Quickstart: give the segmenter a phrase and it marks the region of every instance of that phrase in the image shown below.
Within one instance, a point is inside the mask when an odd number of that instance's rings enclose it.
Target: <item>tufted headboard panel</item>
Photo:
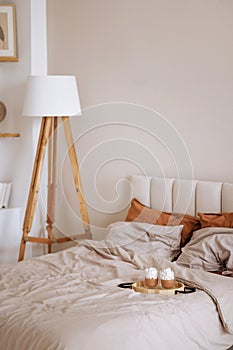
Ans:
[[[132,198],[136,198],[145,205],[159,210],[168,212],[185,213],[195,216],[198,212],[212,213],[227,212],[233,212],[233,184],[229,183],[203,181],[168,178],[162,178],[151,176],[142,176],[136,175],[131,177],[132,194]]]

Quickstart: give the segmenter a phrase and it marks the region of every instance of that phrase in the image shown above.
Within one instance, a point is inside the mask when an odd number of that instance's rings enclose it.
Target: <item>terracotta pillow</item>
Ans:
[[[131,206],[126,217],[125,221],[130,221],[143,222],[158,225],[168,226],[173,226],[184,225],[183,229],[181,233],[181,247],[191,238],[193,231],[200,229],[200,224],[199,219],[190,215],[186,214],[182,214],[162,212],[158,210],[145,206],[135,199],[131,200]]]
[[[130,207],[126,218],[125,221],[130,221],[143,222],[151,224],[155,224],[161,214],[161,212],[155,209],[150,208],[141,204],[138,200],[134,199],[132,199]]]
[[[198,213],[198,215],[200,218],[201,228],[210,227],[224,227],[233,228],[233,212],[221,212],[223,213],[216,214]]]

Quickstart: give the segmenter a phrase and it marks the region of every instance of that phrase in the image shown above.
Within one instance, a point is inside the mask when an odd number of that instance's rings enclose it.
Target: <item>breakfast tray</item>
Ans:
[[[153,288],[147,287],[144,282],[145,281],[137,281],[139,282],[134,282],[132,285],[132,289],[136,292],[138,292],[150,294],[157,294],[172,295],[176,294],[176,291],[184,291],[184,284],[180,282],[176,281],[175,280],[175,285],[173,288],[167,289],[163,288],[160,284]]]

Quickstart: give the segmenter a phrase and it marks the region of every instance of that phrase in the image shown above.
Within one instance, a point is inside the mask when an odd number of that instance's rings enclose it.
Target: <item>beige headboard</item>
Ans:
[[[190,180],[167,178],[160,178],[152,176],[138,176],[136,175],[131,177],[132,194],[131,192],[132,198],[136,198],[145,205],[159,210],[168,212],[185,213],[192,215],[194,215],[198,212],[218,213],[222,211],[229,212],[233,212],[233,184],[229,183]]]

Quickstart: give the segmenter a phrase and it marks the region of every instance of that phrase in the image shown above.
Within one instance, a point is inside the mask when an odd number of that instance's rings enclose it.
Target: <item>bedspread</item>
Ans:
[[[225,349],[233,345],[233,304],[232,299],[233,279],[200,271],[185,269],[158,256],[132,252],[109,241],[82,241],[76,246],[57,253],[31,259],[13,265],[1,266],[0,271],[0,350],[56,350],[125,349],[151,350],[157,348],[165,350],[175,349],[206,350]],[[143,278],[143,268],[150,266],[164,267],[164,265],[173,267],[178,279],[201,289],[192,294],[169,296],[137,293],[132,290],[116,287],[121,282],[137,281]]]

